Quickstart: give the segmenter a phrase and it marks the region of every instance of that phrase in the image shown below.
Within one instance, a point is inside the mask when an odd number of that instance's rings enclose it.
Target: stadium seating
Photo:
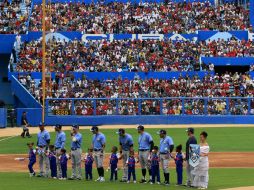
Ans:
[[[199,2],[185,3],[171,3],[167,4],[161,3],[143,3],[139,4],[127,3],[126,4],[117,2],[106,4],[94,4],[72,3],[56,3],[51,5],[51,16],[48,16],[47,21],[48,21],[47,25],[51,31],[84,31],[84,33],[132,33],[136,34],[153,33],[192,33],[198,30],[217,30],[224,31],[249,29],[249,22],[248,11],[241,7],[236,6],[233,4],[227,4],[221,5],[215,8],[208,1],[203,3]],[[41,31],[41,21],[42,9],[40,5],[35,5],[30,22],[30,31]]]
[[[196,42],[192,41],[186,41],[176,42],[169,40],[158,41],[158,40],[124,40],[110,42],[106,41],[89,41],[85,43],[81,41],[75,40],[68,42],[54,39],[48,44],[47,49],[51,49],[52,71],[58,71],[62,72],[66,71],[87,72],[99,72],[106,71],[110,72],[135,71],[147,72],[152,71],[199,71],[201,66],[203,70],[213,70],[213,66],[200,65],[199,57],[250,57],[254,55],[254,43],[250,41],[239,41],[233,38],[227,41],[222,40],[205,42],[205,41]],[[15,70],[19,72],[24,72],[41,71],[41,58],[42,54],[41,49],[41,43],[38,41],[31,41],[31,42],[23,44],[18,55],[18,61],[15,65]]]
[[[20,3],[22,2],[18,0],[14,0],[10,2],[6,1],[0,3],[0,34],[25,34],[27,31],[28,18],[30,13],[31,7],[31,2],[28,0],[23,3]]]

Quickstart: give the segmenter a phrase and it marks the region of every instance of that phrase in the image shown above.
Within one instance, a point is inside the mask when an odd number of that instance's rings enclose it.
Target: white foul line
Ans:
[[[11,136],[6,138],[0,139],[0,142],[6,140],[16,137],[18,136],[16,134],[15,136]]]

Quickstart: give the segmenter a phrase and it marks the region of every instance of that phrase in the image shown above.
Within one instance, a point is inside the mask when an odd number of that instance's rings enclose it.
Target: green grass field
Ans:
[[[172,185],[169,187],[165,187],[160,185],[140,184],[124,184],[117,182],[96,183],[91,181],[87,182],[83,180],[81,181],[60,181],[51,179],[29,178],[27,173],[0,173],[0,189],[17,190],[43,189],[52,190],[60,189],[63,190],[74,190],[83,188],[89,190],[95,189],[110,190],[119,189],[123,190],[136,189],[145,190],[168,189],[187,189],[184,187],[175,187],[176,180],[175,173],[176,173],[174,168],[170,168]],[[200,132],[205,130],[209,133],[208,140],[212,152],[252,152],[253,148],[254,140],[253,136],[254,132],[254,128],[196,128],[196,135],[198,138]],[[213,168],[209,170],[210,179],[209,184],[209,189],[214,190],[233,187],[248,186],[254,186],[254,168],[245,169],[239,168],[230,169],[220,168]],[[36,142],[36,135],[33,135],[33,138],[29,139],[23,139],[19,137],[15,137],[7,140],[0,141],[0,154],[10,154],[27,153],[26,143],[31,141]],[[175,144],[185,144],[187,138],[185,129],[173,128],[175,129],[167,129],[168,134],[173,137]],[[118,136],[115,132],[117,130],[108,129],[100,130],[105,134],[107,139],[106,150],[108,153],[113,145],[118,145]],[[83,150],[86,150],[90,145],[92,136],[88,128],[80,131],[83,135]],[[158,145],[159,141],[159,137],[156,133],[159,129],[147,129],[146,131],[152,134],[155,144]],[[138,135],[136,129],[127,129],[127,133],[133,135],[136,150]],[[67,137],[67,150],[70,146],[70,131],[66,131]],[[137,168],[137,179],[140,180],[140,170]],[[51,133],[52,141],[53,143],[55,138],[55,133]],[[106,179],[109,179],[109,173],[106,173]],[[119,171],[119,178],[121,177],[122,171]],[[95,173],[94,178],[98,175]]]
[[[114,189],[127,190],[133,189],[146,190],[169,189],[177,190],[190,189],[185,187],[175,187],[175,172],[171,171],[171,186],[167,187],[161,185],[139,184],[135,184],[131,183],[129,184],[117,182],[109,182],[108,180],[104,183],[98,183],[91,181],[84,181],[86,180],[78,181],[61,181],[52,179],[30,178],[27,173],[0,173],[0,189],[17,190],[46,190],[59,190],[57,189],[66,190],[78,190],[82,189],[89,190],[97,189],[106,190],[116,190]],[[248,186],[254,185],[253,175],[254,171],[253,169],[210,169],[210,173],[209,190],[214,190],[233,187]],[[107,172],[106,179],[109,179]],[[137,177],[140,179],[140,176]]]
[[[197,128],[195,132],[198,139],[198,137],[200,132],[204,130],[208,132],[208,141],[213,152],[233,152],[231,151],[244,152],[253,151],[254,138],[253,137],[254,132],[254,128],[229,128]],[[31,141],[36,143],[36,134],[30,139],[23,139],[19,137],[16,137],[6,140],[0,142],[0,154],[9,154],[26,153],[27,151],[26,143]],[[168,134],[173,138],[175,145],[182,144],[184,146],[187,139],[185,129],[179,129],[176,128],[172,129],[167,129]],[[106,146],[106,151],[110,152],[111,147],[114,145],[118,145],[118,136],[116,133],[117,130],[107,129],[101,130],[106,136],[107,141]],[[83,144],[82,149],[86,151],[90,145],[92,136],[91,132],[87,129],[81,131],[83,137]],[[147,129],[146,131],[152,135],[154,139],[155,145],[159,145],[159,137],[156,133],[159,129]],[[134,139],[135,150],[137,148],[138,135],[136,129],[127,129],[126,131],[132,135]],[[70,131],[66,131],[67,139],[66,146],[68,150],[70,146]],[[51,142],[54,143],[55,137],[55,133],[51,133]]]

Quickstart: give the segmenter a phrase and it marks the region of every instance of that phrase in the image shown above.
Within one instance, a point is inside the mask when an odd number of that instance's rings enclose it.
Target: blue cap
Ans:
[[[125,129],[121,128],[116,132],[116,133],[120,135],[126,134],[125,133]]]
[[[55,128],[62,129],[62,126],[59,124],[57,124],[53,127]]]
[[[79,129],[79,126],[75,124],[76,125],[72,125],[72,128],[77,129]]]
[[[161,129],[161,130],[156,133],[159,134],[165,134],[166,135],[167,134],[166,130]]]
[[[40,122],[39,125],[40,126],[45,126],[45,123],[44,122]]]
[[[143,125],[139,125],[137,128],[137,130],[139,130],[143,131],[144,130],[144,126]]]
[[[99,130],[97,126],[93,126],[90,130],[90,131],[95,132],[93,131],[98,131]]]

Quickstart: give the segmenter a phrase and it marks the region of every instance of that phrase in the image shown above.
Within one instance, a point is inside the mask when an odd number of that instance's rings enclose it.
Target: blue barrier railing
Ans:
[[[166,98],[54,98],[46,99],[46,117],[57,115],[64,116],[70,115],[74,116],[103,116],[140,115],[138,116],[145,115],[200,115],[204,116],[217,115],[254,115],[254,98],[242,97],[218,97],[212,98],[208,97],[202,98],[176,97],[168,97]]]
[[[29,108],[41,108],[42,106],[40,104],[30,93],[13,75],[11,78],[11,85],[12,91],[16,98],[22,103],[24,107]]]

